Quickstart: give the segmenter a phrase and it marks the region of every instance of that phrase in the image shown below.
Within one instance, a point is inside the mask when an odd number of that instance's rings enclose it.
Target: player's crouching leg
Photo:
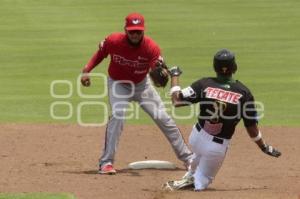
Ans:
[[[194,191],[202,191],[206,189],[211,183],[213,179],[209,177],[205,176],[200,172],[196,171],[194,175],[194,187],[195,187]]]

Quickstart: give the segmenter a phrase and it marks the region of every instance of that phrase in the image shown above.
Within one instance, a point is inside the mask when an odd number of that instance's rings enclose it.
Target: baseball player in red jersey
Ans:
[[[184,141],[182,136],[174,121],[166,112],[160,97],[151,84],[147,75],[150,70],[156,67],[156,63],[163,60],[159,46],[149,37],[144,35],[144,18],[141,14],[133,13],[127,16],[125,20],[125,33],[114,33],[105,38],[105,40],[101,42],[97,51],[83,69],[83,74],[81,80],[82,86],[90,86],[90,80],[88,73],[105,58],[110,54],[110,62],[108,70],[108,81],[109,99],[112,111],[111,115],[106,128],[105,143],[102,155],[99,162],[99,174],[115,174],[116,172],[113,166],[115,153],[123,127],[125,110],[131,101],[136,101],[145,112],[149,114],[164,134],[172,146],[178,158],[187,164],[191,158],[191,153]]]
[[[170,68],[171,80],[171,84],[172,102],[176,107],[188,105],[200,102],[200,112],[197,123],[194,126],[190,135],[189,140],[194,156],[189,170],[181,181],[170,181],[165,184],[165,188],[173,190],[182,188],[186,186],[194,184],[196,192],[206,189],[215,177],[223,162],[231,139],[234,133],[236,125],[242,119],[249,135],[262,151],[266,154],[274,157],[278,157],[282,154],[271,146],[266,144],[262,137],[257,124],[257,113],[255,108],[254,97],[248,88],[238,80],[234,80],[232,76],[237,71],[237,65],[235,61],[235,55],[230,51],[226,49],[222,49],[215,54],[214,59],[214,67],[217,77],[208,77],[197,80],[188,87],[183,89],[179,88],[178,79],[182,71],[177,67]]]

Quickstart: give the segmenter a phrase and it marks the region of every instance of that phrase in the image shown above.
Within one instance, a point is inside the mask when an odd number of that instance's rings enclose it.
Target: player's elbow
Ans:
[[[185,106],[189,105],[189,104],[183,101],[175,99],[172,99],[172,103],[174,107],[178,107]]]
[[[172,103],[174,107],[179,107],[188,105],[183,101],[182,101],[179,94],[177,93],[173,93],[172,96]]]
[[[172,105],[175,107],[179,107],[180,105],[180,100],[179,100],[177,95],[173,94],[172,97]]]
[[[173,101],[173,104],[172,102],[173,106],[177,108],[178,107],[183,106],[179,103],[175,102],[175,104]]]

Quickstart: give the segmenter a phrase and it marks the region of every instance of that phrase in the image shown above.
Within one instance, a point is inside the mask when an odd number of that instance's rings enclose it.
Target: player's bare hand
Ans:
[[[90,80],[89,76],[86,74],[82,74],[81,80],[81,84],[86,87],[89,87],[91,83]]]
[[[281,152],[276,149],[275,148],[271,146],[266,144],[267,145],[264,145],[261,149],[262,151],[268,155],[275,157],[279,157],[281,154]]]

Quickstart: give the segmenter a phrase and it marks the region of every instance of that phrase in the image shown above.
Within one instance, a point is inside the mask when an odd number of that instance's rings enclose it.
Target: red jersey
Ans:
[[[105,58],[106,58],[109,54],[111,58],[108,70],[109,75],[112,79],[117,80],[129,80],[135,83],[141,82],[146,76],[150,68],[154,67],[157,60],[161,59],[160,54],[160,49],[158,45],[150,38],[145,35],[142,41],[139,46],[133,46],[128,43],[127,37],[125,33],[113,33],[100,43],[98,51],[94,55],[85,67],[87,72],[89,72]]]

